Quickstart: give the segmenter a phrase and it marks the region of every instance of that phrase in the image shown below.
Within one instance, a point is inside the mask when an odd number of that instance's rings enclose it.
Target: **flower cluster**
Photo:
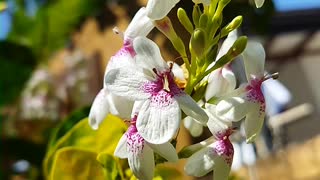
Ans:
[[[226,26],[219,28],[222,20],[222,10],[230,1],[226,0],[216,1],[194,1],[193,24],[182,8],[178,9],[178,18],[180,22],[191,35],[189,47],[191,57],[187,57],[186,49],[182,41],[175,31],[167,14],[180,0],[149,0],[147,6],[140,9],[136,14],[124,34],[115,28],[115,32],[122,35],[124,41],[123,46],[110,60],[104,76],[104,86],[95,99],[89,115],[89,123],[93,129],[97,129],[109,112],[124,119],[130,119],[130,125],[127,131],[121,138],[115,151],[115,156],[122,158],[128,158],[129,165],[135,176],[140,179],[152,179],[155,166],[154,152],[171,162],[176,162],[180,158],[188,158],[185,168],[187,174],[199,177],[205,175],[210,171],[214,170],[214,179],[228,179],[233,157],[233,147],[229,138],[233,132],[232,122],[239,121],[245,117],[245,129],[247,142],[253,142],[262,127],[265,111],[265,100],[260,88],[263,81],[274,76],[264,75],[264,67],[265,55],[263,47],[259,43],[248,41],[245,36],[238,37],[236,29],[241,25],[242,16],[237,17]],[[181,55],[184,62],[184,70],[177,64],[163,59],[159,48],[154,42],[145,36],[155,27],[167,36],[175,48]],[[206,141],[183,148],[178,157],[175,148],[170,142],[177,137],[182,117],[184,120],[184,124],[193,136],[201,135],[204,127],[208,127],[213,136]],[[232,70],[230,62],[241,54],[244,64],[248,82],[236,88],[236,77]],[[227,35],[227,37],[221,47],[218,46],[219,40]],[[263,1],[257,1],[257,7],[262,5]],[[198,7],[202,2],[203,10]]]

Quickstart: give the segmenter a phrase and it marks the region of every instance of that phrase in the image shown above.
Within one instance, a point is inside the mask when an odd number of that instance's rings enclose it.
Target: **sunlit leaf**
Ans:
[[[88,123],[88,119],[86,118],[82,120],[77,124],[68,132],[57,141],[55,145],[48,150],[44,160],[43,168],[45,176],[48,177],[52,166],[53,157],[57,150],[66,147],[70,146],[82,148],[86,150],[98,153],[104,152],[106,153],[113,154],[115,148],[118,142],[122,135],[125,131],[127,127],[123,121],[115,116],[109,115],[100,126],[98,130],[92,130]]]
[[[1,12],[7,9],[7,3],[5,2],[0,2],[0,12]]]
[[[90,110],[90,107],[84,107],[73,112],[69,115],[53,130],[49,140],[48,147],[49,148],[53,147],[55,145],[59,138],[60,138],[65,134],[77,123],[88,115]]]
[[[169,165],[164,164],[160,164],[156,166],[154,180],[158,179],[167,180],[171,179],[178,180],[182,180],[183,178],[182,174],[177,168],[168,166]]]
[[[122,171],[121,164],[120,164],[118,159],[117,159],[113,156],[107,153],[100,153],[97,158],[97,159],[104,168],[105,172],[106,172],[105,175],[106,175],[105,179],[110,180],[119,180],[124,179],[123,173]]]
[[[56,153],[53,163],[52,171],[51,175],[49,179],[56,180],[60,179],[67,180],[86,180],[91,179],[100,180],[104,180],[105,178],[104,172],[103,168],[96,159],[97,153],[86,150],[81,148],[73,147],[64,147],[66,148],[59,149]]]

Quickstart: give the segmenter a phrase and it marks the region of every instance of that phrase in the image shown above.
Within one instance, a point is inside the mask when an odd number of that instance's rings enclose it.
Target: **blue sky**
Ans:
[[[302,10],[311,9],[320,8],[320,0],[273,0],[276,10],[282,12],[296,10]]]

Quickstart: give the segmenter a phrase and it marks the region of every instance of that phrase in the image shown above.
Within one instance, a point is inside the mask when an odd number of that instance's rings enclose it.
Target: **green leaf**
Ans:
[[[177,180],[182,180],[183,177],[181,172],[174,167],[171,167],[165,164],[160,164],[162,165],[157,165],[155,171],[155,175],[153,179],[154,180],[168,180],[172,179]]]
[[[123,121],[115,116],[109,115],[101,124],[98,130],[94,130],[90,127],[88,123],[88,119],[86,118],[82,120],[78,123],[63,136],[56,142],[56,144],[47,151],[43,164],[44,175],[48,178],[52,167],[53,158],[56,152],[60,149],[64,147],[69,147],[69,146],[81,148],[90,151],[94,152],[99,153],[103,152],[113,154],[115,148],[119,140],[126,130],[127,127]]]
[[[103,168],[96,159],[97,153],[80,148],[74,147],[66,147],[57,151],[53,163],[52,172],[49,179],[54,180],[62,179],[65,180],[86,180],[94,177],[95,180],[105,180],[105,176]]]
[[[97,159],[103,167],[106,172],[106,179],[109,180],[119,180],[124,179],[124,178],[121,166],[118,159],[117,159],[113,156],[107,153],[99,153]]]
[[[76,124],[82,119],[86,117],[89,113],[90,109],[90,107],[85,107],[78,110],[74,111],[67,117],[55,128],[53,130],[50,136],[48,145],[48,149],[49,149],[55,145],[59,138],[60,138],[65,134]]]
[[[6,41],[2,41],[0,44],[0,92],[2,92],[0,95],[0,107],[7,104],[11,103],[17,100],[25,83],[31,75],[32,71],[36,65],[35,57],[33,55],[31,51],[28,47],[16,44],[12,42]]]

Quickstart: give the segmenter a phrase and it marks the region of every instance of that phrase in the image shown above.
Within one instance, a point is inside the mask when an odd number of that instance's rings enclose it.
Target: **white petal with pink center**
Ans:
[[[217,104],[216,111],[217,115],[221,117],[221,119],[228,121],[238,121],[245,117],[245,130],[247,142],[253,142],[260,131],[263,124],[265,113],[265,101],[264,96],[261,90],[261,86],[263,81],[267,79],[264,75],[264,71],[265,53],[263,48],[261,44],[253,42],[249,42],[243,54],[243,59],[245,67],[246,74],[248,79],[248,83],[240,87],[229,95],[228,97],[222,100]]]
[[[154,159],[154,151],[166,159],[171,162],[177,162],[178,158],[174,147],[169,143],[154,145],[155,144],[150,144],[144,140],[137,130],[133,121],[133,124],[128,128],[127,132],[123,135],[118,144],[115,151],[114,155],[120,158],[128,158],[128,162],[131,169],[136,177],[140,179],[144,179],[148,180],[153,178],[155,164]]]
[[[150,143],[155,144],[162,144],[170,141],[176,133],[179,127],[181,115],[180,108],[188,115],[203,123],[206,123],[208,118],[206,114],[189,95],[185,94],[175,83],[173,74],[170,67],[169,67],[162,58],[159,49],[155,43],[150,40],[141,37],[134,40],[133,44],[136,55],[135,57],[136,67],[128,67],[111,70],[106,76],[105,81],[107,89],[116,95],[125,97],[132,100],[145,100],[141,107],[137,121],[137,129],[143,138]]]
[[[187,174],[198,177],[204,176],[208,173],[213,170],[214,175],[215,179],[227,180],[231,167],[234,152],[233,147],[228,137],[229,135],[227,130],[225,134],[221,134],[222,136],[213,143],[201,149],[197,152],[192,155],[187,161],[184,169]]]

